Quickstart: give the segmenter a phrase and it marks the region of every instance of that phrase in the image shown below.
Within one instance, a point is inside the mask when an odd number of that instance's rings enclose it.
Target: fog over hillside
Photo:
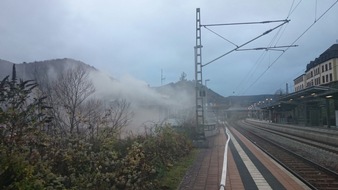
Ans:
[[[90,78],[95,86],[95,92],[91,97],[102,100],[105,102],[112,101],[119,99],[124,99],[131,103],[131,110],[134,114],[132,121],[129,126],[124,130],[128,131],[131,130],[134,132],[143,132],[145,125],[148,125],[161,122],[170,117],[177,117],[177,113],[182,113],[182,110],[191,109],[194,104],[194,95],[189,88],[178,90],[171,86],[163,87],[165,91],[157,90],[160,89],[151,87],[145,82],[128,75],[118,79],[116,79],[80,61],[64,58],[66,59],[59,59],[26,63],[16,64],[16,69],[18,78],[23,78],[24,80],[31,79],[37,80],[42,86],[44,82],[56,80],[57,75],[64,72],[70,68],[78,65],[82,65],[88,70]],[[0,77],[3,78],[8,75],[11,75],[13,63],[4,60],[0,60]]]

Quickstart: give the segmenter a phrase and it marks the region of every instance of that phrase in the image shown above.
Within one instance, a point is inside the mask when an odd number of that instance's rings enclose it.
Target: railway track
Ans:
[[[280,124],[274,123],[266,123],[257,121],[249,120],[242,120],[242,121],[251,125],[264,127],[267,128],[272,128],[279,131],[286,133],[286,131],[292,131],[291,135],[297,136],[301,136],[299,137],[305,138],[306,137],[300,135],[300,134],[306,133],[310,140],[316,140],[317,142],[321,142],[326,144],[329,145],[337,147],[338,145],[338,141],[334,140],[338,138],[338,130],[336,129],[327,129],[315,127],[314,128],[310,127],[294,126]],[[328,141],[327,139],[319,138],[321,139],[316,139],[312,138],[315,136],[324,136],[334,141]]]
[[[265,131],[263,132],[274,134],[297,142],[312,146],[312,147],[327,151],[328,152],[338,155],[338,148],[337,146],[332,144],[324,143],[322,141],[318,141],[314,139],[306,138],[303,137],[298,135],[295,135],[291,133],[286,133],[267,126],[249,122],[245,121],[242,121],[244,125],[253,126],[258,130]]]
[[[233,123],[232,126],[235,126],[237,130],[245,136],[259,147],[265,152],[282,165],[301,180],[311,188],[314,189],[338,189],[338,173],[324,167],[302,156],[295,152],[285,148],[274,142],[263,137],[256,133],[252,132],[245,127],[238,123]]]

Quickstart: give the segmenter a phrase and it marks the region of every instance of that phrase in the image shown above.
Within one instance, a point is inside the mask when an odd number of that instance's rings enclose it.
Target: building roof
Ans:
[[[327,86],[313,86],[303,90],[297,91],[293,93],[287,95],[280,98],[279,101],[287,101],[307,100],[320,97],[323,98],[330,95],[331,97],[334,96],[333,98],[338,98],[337,93],[338,95],[338,89]]]
[[[309,102],[318,101],[321,99],[338,99],[338,89],[327,86],[314,86],[283,96],[277,101],[273,103],[266,106],[262,107],[263,110],[273,110],[271,109],[278,111],[289,111],[294,109],[299,103],[304,102]]]
[[[291,101],[277,101],[279,102],[274,102],[274,103],[263,107],[260,109],[267,110],[284,111],[289,111],[293,109],[297,106],[297,104]]]
[[[306,70],[305,72],[309,71],[309,70],[318,65],[324,62],[334,58],[338,58],[338,44],[333,44],[332,46],[325,51],[317,58],[313,61],[312,61],[306,66]]]
[[[294,79],[294,82],[299,79],[302,79],[306,76],[305,74],[301,74],[301,75]],[[302,80],[302,81],[303,81],[304,80]]]
[[[231,107],[225,110],[227,112],[237,112],[246,111],[249,109],[246,107]]]

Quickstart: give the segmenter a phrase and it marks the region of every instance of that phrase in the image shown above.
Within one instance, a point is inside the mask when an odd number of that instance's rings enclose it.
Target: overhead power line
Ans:
[[[243,88],[243,84],[245,80],[246,82],[247,80],[249,84],[251,81],[252,80],[248,81],[252,76],[253,76],[258,67],[258,66],[267,54],[267,53],[269,49],[265,51],[264,51],[256,61],[255,63],[250,70],[241,81],[237,87],[236,91],[239,91],[239,88],[241,88],[241,92],[238,94],[243,94],[243,91],[247,88]],[[279,29],[270,42],[267,46],[269,47],[273,45],[273,43],[276,47],[278,43],[282,37],[285,32],[288,25],[284,25],[284,26],[279,28]],[[295,5],[296,0],[293,0],[287,15],[287,18],[285,19],[288,19],[298,7],[302,1],[303,0],[297,1],[299,2]],[[269,56],[269,63],[270,61],[270,54]],[[284,50],[278,50],[281,51],[286,51]]]
[[[325,14],[333,8],[338,2],[338,0],[336,0],[324,13],[320,15],[320,17],[313,22],[309,27],[292,42],[291,45],[293,45],[302,37],[317,23],[317,21],[321,20]],[[282,57],[289,48],[289,47],[277,57],[262,73],[244,92],[244,93],[254,85],[269,69]]]
[[[206,26],[203,27],[208,30],[221,38],[235,46],[238,47],[238,45],[237,45],[224,37],[221,35],[210,29]]]
[[[265,57],[266,56],[269,49],[265,49],[267,50],[263,52],[262,53],[258,59],[257,59],[255,63],[251,68],[250,70],[240,82],[237,86],[236,92],[240,92],[239,94],[241,94],[243,93],[239,91],[240,87],[242,92],[244,90],[242,85],[244,82],[245,81],[249,80],[254,74],[255,72],[258,68],[258,66]],[[272,47],[272,45],[277,46],[278,42],[283,34],[285,30],[285,28],[289,25],[284,25],[284,26],[279,28],[279,29],[275,34],[274,36],[268,44],[267,47]],[[284,51],[286,50],[282,50],[278,49],[280,51]],[[270,59],[270,53],[269,55],[269,61]],[[250,81],[247,82],[250,83]],[[291,10],[292,6],[290,9]]]
[[[202,67],[203,67],[210,64],[211,63],[231,53],[248,44],[258,39],[263,36],[268,34],[274,30],[289,22],[291,20],[283,20],[284,22],[273,28],[264,32],[264,33],[246,42],[227,52],[212,60],[202,65]],[[269,21],[265,21],[263,22],[267,22]],[[280,22],[280,21],[281,20],[277,21]],[[269,22],[274,22],[272,21],[271,21]],[[261,23],[260,21],[259,23]],[[236,24],[238,24],[237,22]]]
[[[257,50],[267,50],[282,51],[286,51],[280,48],[298,47],[297,46],[299,45],[289,45],[287,46],[280,46],[264,47],[251,48],[247,49],[238,49],[235,51],[242,51]]]
[[[271,23],[280,22],[284,22],[288,20],[274,20],[272,21],[266,21],[250,22],[245,22],[233,23],[229,23],[213,24],[209,24],[201,25],[202,27],[209,26],[223,26],[238,25],[243,25],[258,24],[264,24]]]
[[[288,19],[291,15],[297,8],[302,1],[303,0],[300,0],[294,8],[293,9],[294,1],[293,2],[290,8],[290,10],[287,17]]]

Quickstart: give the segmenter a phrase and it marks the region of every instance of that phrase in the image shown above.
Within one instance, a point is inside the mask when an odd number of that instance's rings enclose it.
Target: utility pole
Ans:
[[[196,44],[194,48],[195,54],[195,82],[196,102],[196,123],[197,131],[198,135],[202,138],[205,138],[204,129],[204,105],[203,100],[205,95],[205,91],[203,87],[202,72],[202,47],[203,47],[201,43],[201,25],[200,8],[196,8]]]

